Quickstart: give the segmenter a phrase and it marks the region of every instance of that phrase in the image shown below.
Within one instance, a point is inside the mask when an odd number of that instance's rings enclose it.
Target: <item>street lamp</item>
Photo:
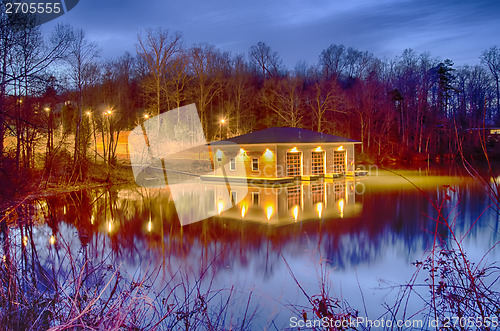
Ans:
[[[220,140],[222,140],[222,125],[226,123],[226,120],[223,118],[222,118],[219,123],[220,127]]]
[[[149,119],[149,114],[145,114],[144,117],[145,119]]]
[[[94,158],[96,163],[97,161],[97,142],[96,131],[95,127],[94,118],[92,118],[92,112],[91,110],[87,110],[86,113],[89,119],[89,128],[91,131],[93,135],[94,143],[94,151],[95,156]]]
[[[47,152],[48,150],[47,156],[48,156],[52,153],[53,145],[53,119],[50,107],[46,106],[44,109],[48,116],[48,128],[47,147]]]

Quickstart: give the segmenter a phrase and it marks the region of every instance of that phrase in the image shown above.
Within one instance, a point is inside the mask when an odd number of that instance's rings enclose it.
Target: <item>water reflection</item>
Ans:
[[[167,188],[154,189],[122,187],[83,191],[45,199],[22,205],[9,211],[7,226],[3,228],[1,257],[5,262],[19,257],[10,255],[9,245],[17,242],[22,248],[21,255],[36,247],[37,255],[46,257],[45,267],[50,269],[50,260],[60,252],[62,243],[69,243],[76,254],[80,252],[91,259],[111,253],[116,263],[124,263],[132,270],[145,261],[151,260],[174,273],[180,268],[190,268],[199,273],[210,265],[214,277],[220,277],[222,288],[228,279],[241,279],[259,284],[263,292],[282,287],[282,279],[288,277],[280,254],[294,260],[295,267],[301,269],[311,261],[311,256],[318,256],[328,260],[333,269],[352,278],[354,269],[369,266],[374,278],[390,255],[394,275],[412,272],[411,263],[433,245],[436,211],[423,194],[406,181],[389,174],[384,174],[375,178],[333,180],[293,183],[282,186],[250,186],[246,193],[234,184],[229,191],[226,185],[197,183],[177,191],[184,203],[175,205]],[[484,253],[498,242],[498,215],[492,211],[482,212],[490,204],[488,195],[475,183],[464,178],[439,176],[414,179],[433,202],[443,202],[443,214],[449,215],[459,236],[467,233],[472,255]],[[218,216],[195,223],[181,225],[181,219],[197,218],[208,210]],[[449,230],[441,224],[437,230],[446,238]],[[193,209],[193,195],[204,196]],[[343,292],[358,291],[356,287]]]
[[[237,221],[253,222],[275,226],[281,226],[311,220],[344,217],[344,214],[351,216],[361,213],[361,205],[355,201],[354,180],[345,180],[329,181],[304,182],[270,186],[266,185],[254,185],[249,187],[245,186],[232,185],[229,196],[227,185],[200,183],[191,187],[186,185],[182,190],[178,189],[181,199],[185,201],[185,209],[177,209],[178,217],[184,219],[191,217],[196,220],[202,214],[217,212],[220,217]],[[201,203],[193,208],[191,198],[200,191],[204,192],[204,199],[198,199]]]
[[[251,255],[252,247],[261,247],[270,239],[278,248],[304,241],[304,233],[320,242],[320,248],[328,258],[341,267],[366,261],[373,262],[384,247],[399,242],[407,252],[425,249],[432,238],[428,233],[434,231],[432,218],[436,213],[432,206],[419,192],[401,184],[380,190],[380,179],[375,183],[371,183],[372,179],[350,180],[345,179],[295,183],[281,186],[254,186],[238,188],[234,184],[229,194],[226,185],[200,183],[178,190],[179,200],[186,201],[176,210],[168,189],[122,188],[111,187],[105,190],[82,191],[38,201],[15,209],[10,215],[12,221],[34,219],[42,226],[49,227],[46,242],[56,243],[61,222],[73,226],[83,247],[97,234],[105,234],[109,239],[113,251],[134,250],[133,246],[143,241],[149,246],[149,250],[158,256],[176,254],[191,250],[192,243],[199,242],[204,246],[221,243],[225,246],[239,245],[242,255]],[[448,197],[445,211],[458,219],[455,223],[458,231],[466,233],[486,204],[487,196],[471,182],[452,185],[453,191],[438,185],[427,191],[437,202]],[[181,225],[180,219],[197,218],[208,211],[218,215],[198,223]],[[497,224],[481,221],[471,230],[471,234],[480,233],[483,228],[494,226],[492,234],[496,234]],[[193,209],[190,200],[203,191],[203,197]],[[356,187],[363,183],[363,194],[359,194]],[[447,230],[443,225],[439,230],[445,236]],[[493,245],[497,235],[492,235],[489,243]],[[241,241],[241,233],[245,233],[245,240]]]

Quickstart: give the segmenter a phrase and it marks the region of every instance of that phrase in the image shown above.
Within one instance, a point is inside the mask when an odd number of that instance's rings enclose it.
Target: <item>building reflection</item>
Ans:
[[[361,213],[362,207],[360,202],[356,202],[355,185],[355,179],[343,179],[337,180],[328,179],[308,182],[303,181],[288,184],[272,185],[254,185],[250,186],[242,185],[233,185],[229,188],[222,184],[214,184],[200,183],[196,185],[186,185],[183,190],[176,189],[179,195],[175,197],[183,202],[176,205],[178,217],[184,220],[192,219],[197,220],[203,215],[216,215],[228,219],[269,224],[277,226],[306,221],[321,219],[342,218],[346,216],[354,216]],[[185,222],[180,225],[186,225],[191,222]]]

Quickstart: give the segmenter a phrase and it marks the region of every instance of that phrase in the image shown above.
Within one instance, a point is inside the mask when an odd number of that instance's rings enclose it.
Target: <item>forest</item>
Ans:
[[[60,23],[51,33],[42,33],[41,28],[23,20],[11,21],[3,13],[0,24],[0,171],[4,187],[17,187],[33,178],[73,183],[88,180],[96,164],[116,165],[116,148],[121,134],[132,129],[148,118],[190,103],[196,104],[207,140],[218,140],[273,126],[298,127],[356,139],[362,142],[359,152],[362,159],[375,163],[405,160],[428,160],[453,159],[460,153],[479,152],[485,141],[483,128],[500,124],[500,48],[495,46],[483,51],[476,64],[455,66],[452,59],[439,59],[426,52],[418,53],[411,49],[392,59],[381,59],[366,51],[333,43],[320,52],[316,63],[298,62],[293,69],[287,68],[279,54],[263,41],[251,46],[246,54],[233,54],[209,44],[187,45],[181,33],[164,28],[146,29],[137,33],[136,54],[126,53],[117,58],[103,60],[97,43],[89,39],[84,30]],[[98,139],[103,147],[98,151],[96,146]]]

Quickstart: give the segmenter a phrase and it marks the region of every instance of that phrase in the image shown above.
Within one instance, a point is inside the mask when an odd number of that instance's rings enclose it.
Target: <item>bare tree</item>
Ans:
[[[497,104],[496,115],[499,116],[500,114],[500,50],[497,46],[493,46],[488,50],[484,51],[481,56],[481,62],[486,63],[495,81],[496,87],[496,96]]]
[[[249,53],[250,63],[258,70],[262,73],[262,78],[276,78],[284,76],[285,70],[282,61],[277,52],[272,52],[271,47],[262,42],[258,42],[257,44],[250,47]]]
[[[251,129],[253,121],[251,112],[253,104],[252,101],[252,97],[255,93],[255,89],[252,84],[252,76],[248,66],[244,61],[243,56],[240,55],[233,58],[231,62],[231,74],[228,80],[227,91],[227,102],[228,106],[231,110],[231,117],[236,119],[228,124],[234,128],[237,135],[246,133]]]
[[[74,29],[69,26],[60,26],[61,30],[66,30],[71,36],[71,40],[68,53],[66,60],[70,68],[70,72],[69,76],[76,90],[76,94],[77,116],[75,126],[75,138],[73,162],[73,171],[70,180],[84,180],[84,161],[86,157],[86,150],[87,146],[86,135],[82,134],[83,104],[83,100],[84,90],[95,82],[95,71],[97,68],[95,62],[99,54],[97,44],[88,40],[83,29]]]
[[[326,123],[325,115],[330,112],[341,113],[346,114],[345,107],[342,107],[343,102],[340,89],[336,82],[331,80],[322,80],[315,83],[309,89],[308,107],[312,110],[316,120],[316,128],[318,132],[322,132],[324,129],[323,124]]]
[[[209,134],[209,121],[213,119],[213,113],[208,115],[209,107],[214,99],[223,89],[225,81],[224,77],[229,71],[230,62],[228,53],[221,52],[212,45],[202,44],[191,48],[189,54],[190,63],[189,66],[191,74],[194,76],[193,85],[193,95],[197,103],[198,110],[200,114],[202,125],[206,134]]]
[[[193,76],[188,74],[189,60],[189,56],[186,52],[180,51],[175,57],[171,63],[168,73],[166,85],[164,87],[165,91],[167,95],[167,102],[170,103],[170,102],[178,109],[187,98],[187,88],[189,84],[193,78]]]
[[[303,86],[303,81],[296,77],[285,77],[285,78],[269,80],[265,82],[260,99],[263,105],[277,116],[278,120],[278,125],[283,125],[293,127],[298,127],[302,124],[304,103]]]
[[[161,27],[156,29],[147,29],[145,37],[139,35],[138,38],[137,52],[147,64],[147,68],[149,71],[150,82],[146,82],[146,91],[153,91],[152,101],[154,99],[154,116],[161,113],[163,101],[162,95],[162,91],[166,85],[167,70],[174,60],[176,54],[182,50],[182,38],[181,34],[177,32],[173,34]]]

